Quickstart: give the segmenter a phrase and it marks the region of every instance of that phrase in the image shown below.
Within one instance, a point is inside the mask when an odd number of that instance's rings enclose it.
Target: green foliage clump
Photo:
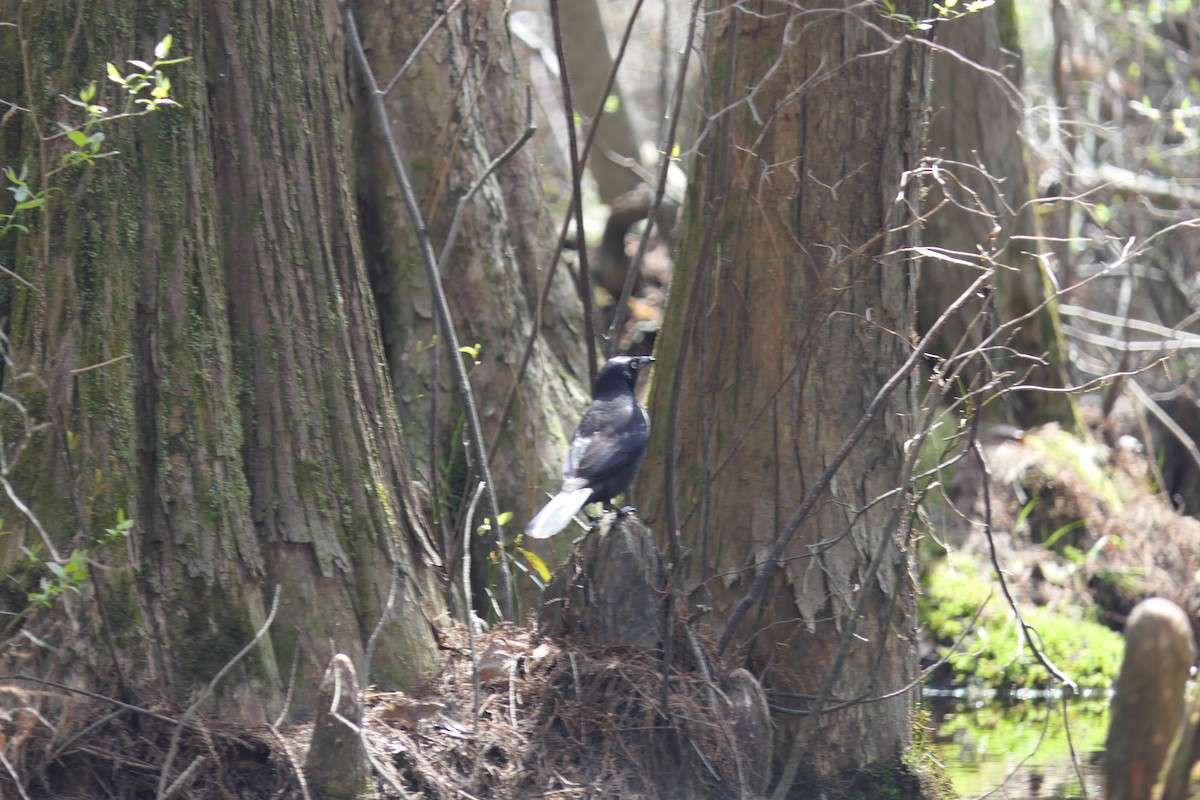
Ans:
[[[963,554],[952,554],[927,570],[919,603],[920,622],[933,640],[944,649],[962,640],[947,661],[955,684],[1008,692],[1014,689],[1044,689],[1054,687],[1057,681],[1037,659],[1020,633],[1016,620],[991,572]],[[1117,677],[1123,653],[1122,637],[1099,623],[1075,614],[1054,614],[1041,609],[1020,608],[1024,621],[1034,629],[1035,643],[1050,661],[1082,688],[1109,688]]]

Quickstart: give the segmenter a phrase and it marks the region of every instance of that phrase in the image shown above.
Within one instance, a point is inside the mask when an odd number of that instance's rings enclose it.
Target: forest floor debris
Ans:
[[[502,626],[474,637],[478,660],[471,659],[466,632],[461,626],[444,633],[445,667],[415,693],[366,691],[363,733],[375,773],[376,797],[463,798],[512,797],[585,798],[727,797],[750,796],[748,769],[739,753],[725,693],[685,663],[672,670],[666,686],[659,654],[625,647],[597,647],[544,640],[529,629]],[[7,684],[8,704],[0,719],[0,735],[6,742],[10,770],[0,772],[1,795],[27,798],[154,797],[175,723],[183,712],[143,698],[147,711],[77,695],[54,686]],[[194,798],[303,798],[308,795],[297,776],[312,733],[311,724],[282,729],[230,725],[196,715],[181,737],[169,779],[170,796]],[[669,711],[662,710],[665,689]]]

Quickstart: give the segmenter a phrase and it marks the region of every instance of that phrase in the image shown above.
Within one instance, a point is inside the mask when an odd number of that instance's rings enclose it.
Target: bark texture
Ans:
[[[337,654],[330,663],[323,678],[316,705],[313,734],[305,761],[305,770],[310,785],[319,797],[331,800],[351,800],[369,795],[371,788],[367,776],[367,756],[363,736],[358,729],[363,724],[363,708],[358,679],[352,661],[343,654]]]
[[[394,583],[396,612],[380,637],[370,677],[382,684],[412,684],[436,656],[428,618],[442,613],[436,585],[438,558],[417,505],[403,449],[339,142],[335,85],[342,54],[331,55],[322,7],[310,2],[268,6],[215,0],[161,4],[124,0],[99,6],[60,2],[32,4],[3,1],[0,18],[18,20],[29,52],[14,63],[7,47],[3,71],[20,70],[32,91],[21,101],[53,121],[71,110],[55,96],[105,75],[105,62],[146,57],[169,30],[186,62],[173,69],[174,95],[183,107],[115,125],[107,134],[123,155],[96,168],[63,174],[63,196],[49,205],[34,234],[24,239],[14,267],[29,284],[11,284],[12,361],[3,389],[52,426],[37,436],[18,477],[18,490],[63,551],[91,543],[122,509],[137,523],[127,543],[96,555],[106,564],[70,621],[84,636],[70,641],[66,672],[77,675],[111,674],[113,655],[131,683],[156,682],[181,702],[216,673],[261,625],[276,585],[283,596],[271,635],[218,690],[220,714],[254,720],[278,712],[291,660],[299,659],[298,686],[316,688],[332,643],[362,667],[363,650]],[[36,130],[24,119],[23,155],[56,160],[60,144],[39,145]],[[23,524],[3,549],[37,539],[16,510],[4,508],[3,518]],[[101,98],[116,109],[121,101],[110,83]],[[300,690],[294,709],[308,710],[309,692]],[[96,608],[105,624],[88,624]]]
[[[899,390],[834,477],[829,492],[778,563],[762,563],[770,545],[880,388],[907,356],[915,309],[912,266],[899,251],[915,239],[900,193],[915,204],[914,181],[902,188],[901,174],[916,163],[926,94],[925,49],[879,34],[906,32],[852,5],[760,15],[713,1],[707,23],[710,89],[704,144],[691,178],[683,236],[670,296],[651,401],[654,436],[638,487],[639,509],[659,532],[676,525],[683,541],[682,586],[694,603],[712,607],[705,620],[717,634],[760,567],[771,570],[770,588],[732,640],[727,662],[760,676],[774,703],[797,707],[796,695],[814,695],[830,668],[855,604],[867,593],[853,645],[832,689],[837,698],[896,696],[868,705],[854,705],[820,717],[806,743],[802,780],[868,769],[898,756],[909,746],[917,670],[912,560],[906,531],[897,521],[904,498],[884,495],[899,483],[912,394]],[[780,753],[790,752],[797,728],[795,717],[778,717]],[[884,554],[875,581],[863,582],[874,553]],[[898,10],[920,18],[928,7],[913,1]]]
[[[1028,239],[1013,242],[1013,235],[1036,236],[1040,223],[1030,203],[1035,196],[1022,129],[1024,124],[1020,51],[1013,0],[1002,0],[992,6],[936,26],[938,44],[950,51],[936,51],[932,57],[933,84],[928,144],[929,154],[947,161],[942,167],[943,180],[929,180],[925,207],[932,208],[946,199],[950,202],[927,221],[923,237],[927,245],[954,258],[987,266],[978,253],[991,253],[998,264],[1006,265],[996,273],[996,308],[1000,323],[1029,315],[1007,342],[1017,352],[1044,359],[1044,364],[998,352],[990,356],[993,368],[1012,371],[1024,383],[1061,389],[1068,385],[1064,347],[1054,306],[1039,307],[1052,292]],[[919,331],[925,332],[978,275],[960,264],[928,257],[922,264],[919,288]],[[1075,427],[1075,409],[1070,395],[1060,392],[1023,391],[1006,394],[1003,407],[1006,420],[1027,427],[1054,420]],[[932,350],[943,357],[978,346],[986,332],[977,324],[978,302],[961,312],[944,328]]]
[[[614,521],[607,520],[590,530],[559,569],[545,591],[539,614],[539,626],[544,634],[553,637],[580,635],[590,643],[604,645],[630,645],[653,650],[662,647],[667,638],[664,633],[667,575],[662,559],[647,527],[634,517],[626,516]]]
[[[561,266],[543,312],[545,336],[538,344],[521,385],[515,413],[503,420],[504,404],[529,337],[549,264],[547,243],[555,240],[543,203],[533,152],[526,147],[507,160],[484,184],[465,210],[458,242],[443,270],[443,282],[463,345],[482,345],[472,376],[482,423],[491,442],[500,443],[491,456],[502,511],[513,511],[522,525],[545,499],[538,486],[558,486],[562,454],[587,397],[578,387],[587,382],[581,305],[565,266]],[[367,53],[382,85],[388,82],[430,29],[433,35],[387,98],[397,138],[439,254],[461,197],[484,174],[489,161],[518,139],[523,130],[524,98],[500,3],[462,4],[442,22],[431,4],[359,2],[355,5]],[[357,187],[366,253],[382,319],[388,359],[418,470],[428,484],[438,480],[439,503],[473,485],[461,442],[461,414],[451,388],[444,352],[428,348],[435,333],[430,296],[413,233],[392,180],[385,150],[363,105],[355,104],[353,117]]]
[[[1184,716],[1187,678],[1194,659],[1192,627],[1185,612],[1174,603],[1163,598],[1150,598],[1133,609],[1125,629],[1126,651],[1111,704],[1110,726],[1106,743],[1106,780],[1104,794],[1105,800],[1150,800]]]

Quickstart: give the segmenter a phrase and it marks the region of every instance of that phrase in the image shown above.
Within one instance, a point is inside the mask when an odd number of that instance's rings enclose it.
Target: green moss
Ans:
[[[1102,501],[1111,515],[1121,515],[1124,507],[1123,499],[1132,496],[1130,483],[1123,473],[1107,468],[1108,456],[1100,445],[1058,428],[1048,428],[1036,433],[1027,434],[1022,441],[1026,446],[1046,456],[1045,471],[1049,477],[1070,476],[1082,482],[1090,495]]]
[[[931,755],[923,745],[891,761],[838,780],[826,778],[819,781],[800,781],[788,796],[805,798],[818,797],[845,800],[946,800],[957,796],[945,775],[939,760]],[[924,741],[918,731],[918,741]]]
[[[178,621],[178,635],[174,641],[176,656],[175,664],[177,672],[184,683],[210,679],[244,647],[256,634],[257,628],[248,617],[246,603],[228,596],[218,584],[207,587],[196,586],[195,596],[190,597],[185,604],[187,609],[197,609],[199,613],[184,613]],[[242,662],[247,668],[253,669],[258,660],[251,658]]]
[[[105,608],[112,634],[119,645],[127,645],[131,636],[138,636],[142,634],[143,619],[138,601],[138,588],[135,574],[129,569],[118,569],[110,572],[101,589],[103,595]]]
[[[950,647],[966,632],[978,610],[987,603],[957,651],[947,660],[955,683],[1006,691],[1016,688],[1048,688],[1057,684],[1045,667],[1040,664],[1019,634],[1014,614],[1005,603],[994,577],[978,563],[963,554],[953,554],[927,571],[919,603],[920,621],[933,639],[942,647]],[[1123,653],[1122,636],[1079,613],[1071,616],[1054,615],[1040,609],[1020,608],[1025,621],[1037,631],[1041,649],[1052,663],[1083,688],[1107,688],[1115,681]]]

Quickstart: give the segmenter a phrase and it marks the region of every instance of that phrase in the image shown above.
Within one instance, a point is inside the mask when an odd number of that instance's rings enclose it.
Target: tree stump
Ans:
[[[668,600],[666,567],[647,527],[634,515],[603,519],[576,544],[568,560],[558,570],[543,594],[543,604],[539,612],[539,627],[545,635],[559,637],[569,634],[580,634],[591,643],[599,645],[634,645],[654,649],[660,648],[665,640],[663,629],[665,604]]]
[[[1125,628],[1126,650],[1111,706],[1110,726],[1107,741],[1105,797],[1109,800],[1148,800],[1183,716],[1185,684],[1194,655],[1191,626],[1186,614],[1175,604],[1163,598],[1151,598],[1137,605],[1130,616]]]
[[[734,736],[737,751],[745,779],[755,794],[765,796],[770,778],[773,754],[773,729],[767,697],[761,685],[750,672],[742,668],[738,668],[729,673],[725,693],[729,703],[729,724]]]
[[[719,657],[687,626],[684,600],[669,618],[666,612],[675,595],[668,587],[668,571],[647,527],[636,516],[606,518],[579,540],[544,592],[538,623],[544,636],[560,638],[568,635],[591,646],[619,646],[628,658],[632,650],[655,652],[672,674],[670,708],[687,708],[686,719],[671,714],[673,725],[656,727],[640,747],[655,748],[663,754],[690,752],[695,743],[687,726],[701,719],[712,729],[723,729],[719,747],[700,757],[709,763],[735,764],[724,785],[732,797],[760,797],[766,790],[772,764],[773,730],[765,692],[750,671],[738,668],[724,676]],[[667,797],[690,797],[697,786],[678,784],[657,787]],[[648,698],[657,705],[659,681],[653,681],[654,688],[620,706],[627,712]],[[658,778],[669,783],[679,777],[663,773]]]
[[[315,725],[306,760],[305,770],[314,796],[327,800],[350,800],[364,795],[367,790],[366,754],[360,733],[363,711],[356,674],[352,661],[344,654],[337,654],[331,661],[324,675],[317,700]]]

